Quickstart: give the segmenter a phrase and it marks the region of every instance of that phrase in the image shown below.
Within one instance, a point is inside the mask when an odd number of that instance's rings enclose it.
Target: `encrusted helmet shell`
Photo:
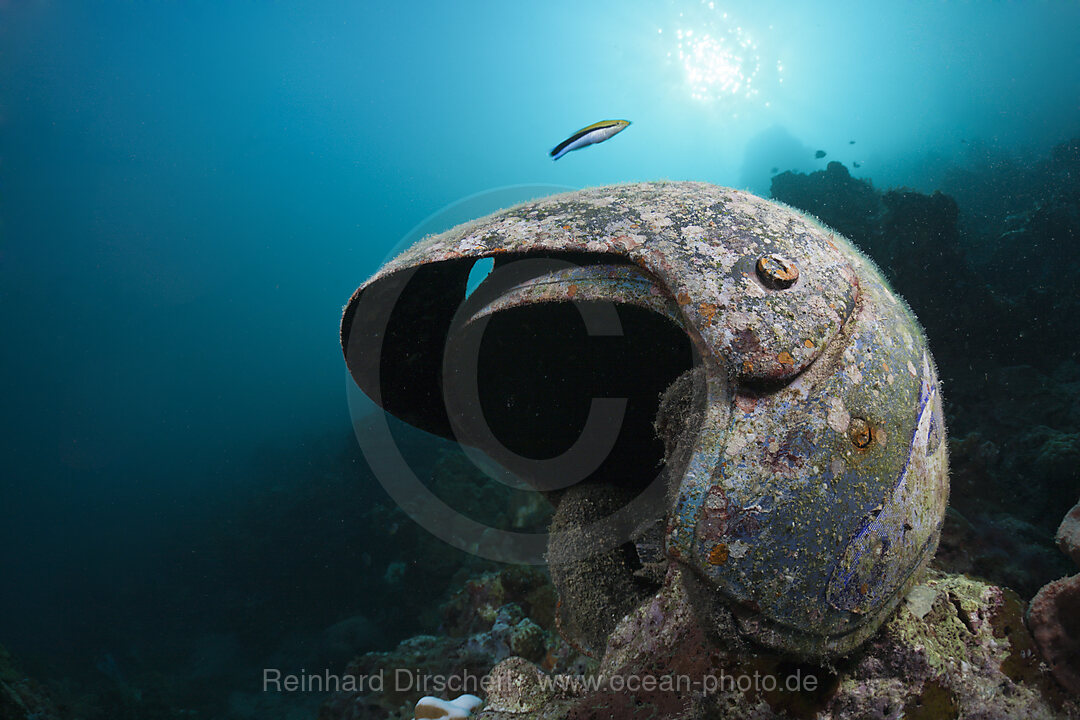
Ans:
[[[388,263],[356,291],[345,310],[341,339],[350,371],[362,389],[387,410],[426,430],[453,437],[454,419],[439,396],[445,387],[439,369],[473,262],[481,258],[569,258],[567,266],[522,276],[520,282],[473,301],[465,326],[513,309],[542,304],[604,301],[653,313],[687,337],[704,373],[704,405],[697,435],[685,441],[685,464],[666,496],[666,559],[686,565],[731,610],[744,636],[802,657],[824,657],[849,651],[876,629],[903,596],[935,551],[948,497],[947,454],[938,378],[923,334],[906,304],[893,294],[877,270],[847,240],[796,211],[737,190],[700,183],[645,183],[587,189],[526,203],[426,238]]]

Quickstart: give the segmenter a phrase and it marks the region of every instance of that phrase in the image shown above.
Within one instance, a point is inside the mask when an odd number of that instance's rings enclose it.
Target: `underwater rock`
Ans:
[[[1011,228],[1005,230],[994,242],[995,252],[987,264],[1001,269],[1021,258],[1038,258],[1038,262],[1024,261],[1026,273],[1013,272],[994,280],[1003,292],[1014,297],[1022,297],[1033,287],[1049,284],[1050,290],[1056,287],[1057,272],[1060,267],[1074,265],[1080,258],[1077,247],[1080,242],[1080,182],[1071,188],[1060,188],[1050,197],[1042,200],[1030,210],[1016,217]]]
[[[548,546],[551,575],[560,594],[561,631],[573,645],[598,654],[614,620],[656,591],[659,574],[642,559],[663,540],[662,560],[689,569],[702,589],[698,612],[727,618],[739,637],[808,659],[835,656],[857,647],[891,612],[935,550],[947,499],[947,448],[936,371],[918,324],[873,266],[845,240],[805,216],[747,193],[700,183],[643,183],[584,190],[529,202],[424,239],[385,265],[353,295],[343,316],[341,340],[348,367],[361,389],[388,411],[423,429],[475,446],[557,504]],[[688,373],[695,378],[692,409],[667,458],[653,428],[662,392]],[[589,428],[592,397],[626,397],[622,413]],[[496,257],[495,269],[467,296],[467,280],[476,260]],[[586,454],[573,452],[585,437]]]
[[[969,367],[973,358],[978,358],[977,367],[985,369],[988,359],[1001,356],[1023,336],[1025,323],[1030,320],[993,293],[990,285],[997,275],[973,272],[958,228],[958,206],[952,198],[939,192],[930,195],[904,190],[891,190],[881,196],[885,211],[866,249],[918,316],[943,367],[950,367],[952,374],[962,371],[974,373]],[[1024,355],[1030,355],[1030,344],[1026,344]]]
[[[463,651],[464,639],[430,635],[419,635],[404,640],[391,651],[366,653],[353,660],[342,674],[342,678],[354,678],[355,690],[349,689],[331,694],[320,707],[319,720],[352,720],[356,707],[364,707],[366,712],[359,717],[387,717],[403,720],[412,720],[416,702],[422,697],[442,688],[430,688],[421,684],[424,678],[440,677],[457,687],[463,687],[469,677],[477,678],[489,671],[490,665],[483,658]],[[381,682],[372,687],[369,678],[382,678]],[[395,672],[400,669],[402,674],[395,677]]]
[[[1056,580],[1042,588],[1032,601],[1027,614],[1027,622],[1043,657],[1050,666],[1051,671],[1064,688],[1080,697],[1080,574]]]
[[[986,368],[983,372],[982,381],[1001,391],[985,397],[981,403],[972,403],[971,411],[984,418],[981,433],[1003,439],[1019,432],[1031,433],[1032,438],[1025,441],[1033,454],[1020,459],[1023,464],[1033,463],[1037,454],[1042,452],[1041,445],[1056,434],[1065,432],[1080,425],[1080,417],[1073,414],[1075,404],[1080,398],[1080,372],[1061,367],[1052,375],[1030,364]]]
[[[439,635],[422,635],[407,639],[389,652],[368,652],[354,659],[343,674],[357,679],[357,690],[333,693],[323,704],[319,713],[320,720],[356,720],[387,717],[397,720],[412,720],[416,702],[423,696],[442,693],[445,689],[432,685],[437,677],[449,687],[475,694],[483,694],[479,683],[499,661],[514,657],[523,663],[534,662],[546,670],[561,673],[582,673],[595,668],[595,662],[584,658],[560,638],[554,627],[554,592],[547,574],[532,567],[510,567],[498,573],[486,573],[469,579],[439,608],[443,623]],[[364,687],[359,678],[383,677],[381,685]]]
[[[956,197],[963,211],[965,225],[971,227],[981,241],[993,241],[1010,223],[1010,218],[1022,217],[1046,200],[1061,191],[1070,191],[1080,185],[1080,163],[1077,159],[1077,150],[1080,146],[1080,138],[1074,138],[1051,149],[1048,158],[1018,157],[1001,148],[983,144],[970,148],[963,165],[951,168],[944,173],[941,189]]]
[[[874,255],[870,248],[873,237],[877,231],[879,219],[884,210],[880,194],[869,181],[852,178],[846,167],[841,162],[831,161],[824,170],[806,174],[788,171],[773,177],[770,192],[772,198],[811,214],[857,243],[860,247]],[[874,258],[881,264],[880,258]]]
[[[950,434],[950,476],[951,496],[950,507],[956,509],[966,515],[997,509],[992,506],[987,507],[988,497],[985,489],[996,481],[995,473],[1000,461],[1000,448],[978,431],[972,431],[964,435]]]
[[[1050,583],[1041,589],[1030,604],[1026,619],[1040,650],[1058,681],[1071,692],[1080,697],[1080,573]],[[1080,502],[1066,516],[1059,529],[1057,538],[1061,548],[1076,564],[1080,566],[1080,548],[1077,543],[1080,529]]]
[[[526,566],[511,566],[497,573],[488,573],[466,580],[440,608],[441,631],[452,637],[463,637],[485,631],[495,622],[500,608],[513,604],[519,606],[524,617],[531,618],[544,627],[552,627],[554,623],[554,608],[557,600],[547,573],[537,568]]]
[[[799,663],[750,645],[733,648],[712,619],[700,618],[693,608],[693,584],[673,577],[660,592],[619,620],[606,653],[599,665],[571,655],[569,661],[535,663],[513,655],[497,664],[463,651],[467,638],[421,636],[405,641],[390,653],[369,653],[353,662],[352,673],[392,677],[395,668],[409,668],[409,677],[442,677],[463,681],[471,672],[474,682],[487,673],[489,692],[476,691],[485,701],[477,717],[483,720],[546,720],[648,717],[658,720],[821,718],[1078,718],[1080,703],[1064,694],[1041,661],[1023,619],[1023,602],[1011,591],[968,577],[930,570],[874,637],[853,653],[825,665]],[[431,692],[418,688],[397,692],[389,681],[380,693],[335,693],[321,708],[319,720],[366,720],[371,717],[411,720],[415,701]],[[478,586],[492,586],[494,596],[501,595],[499,575],[489,574],[473,580],[473,590],[460,589],[459,597],[483,594]],[[560,643],[551,625],[542,628],[552,643]],[[446,605],[464,613],[474,605],[460,602]]]
[[[1078,502],[1065,517],[1060,526],[1056,536],[1056,541],[1063,552],[1070,557],[1075,564],[1080,568],[1080,502]]]
[[[919,587],[924,600],[918,614],[905,604],[861,650],[829,667],[801,665],[756,651],[731,655],[687,608],[688,598],[679,582],[667,583],[665,591],[621,621],[612,645],[595,676],[551,676],[515,657],[494,668],[493,677],[512,676],[516,681],[495,685],[480,720],[545,720],[549,718],[617,718],[643,716],[671,720],[813,717],[822,718],[961,718],[1067,718],[1080,716],[1080,705],[1061,694],[1034,652],[1033,642],[1022,621],[1022,602],[1009,591],[962,576],[930,572]],[[682,678],[693,679],[688,691],[674,687]]]
[[[553,582],[558,596],[557,617],[560,633],[578,648],[593,657],[602,655],[608,637],[618,619],[631,610],[640,602],[645,592],[657,587],[628,569],[628,548],[616,546],[594,555],[586,562],[578,562],[582,550],[573,530],[589,525],[595,518],[610,516],[632,499],[624,492],[607,484],[585,483],[566,490],[560,501],[551,527],[552,539],[549,543],[549,560]],[[635,549],[635,557],[639,562],[642,558]]]
[[[569,699],[565,693],[559,693],[553,685],[549,684],[543,671],[534,664],[518,657],[513,657],[502,662],[494,668],[491,674],[491,690],[483,707],[485,716],[507,714],[516,716],[524,714],[528,717],[561,717],[555,714],[565,706],[565,701]]]
[[[973,238],[961,235],[958,208],[955,199],[938,191],[929,195],[908,190],[876,191],[868,181],[853,178],[840,162],[830,162],[826,170],[807,174],[785,172],[772,178],[771,197],[810,213],[855,241],[878,265],[921,320],[943,367],[954,365],[953,375],[968,368],[970,358],[1006,358],[1010,363],[1030,360],[1032,318],[1037,318],[1042,335],[1060,315],[1050,309],[1066,307],[1072,294],[1053,291],[1049,297],[1037,287],[1054,288],[1054,283],[1031,283],[1031,273],[1018,272],[1017,263],[1039,265],[1038,275],[1059,267],[1027,249],[1016,248],[992,265],[978,265],[972,257]],[[1059,332],[1056,337],[1046,337],[1047,347],[1059,347],[1072,334]],[[1023,284],[1025,293],[1004,292],[1006,282]],[[1042,297],[1028,297],[1033,291]]]

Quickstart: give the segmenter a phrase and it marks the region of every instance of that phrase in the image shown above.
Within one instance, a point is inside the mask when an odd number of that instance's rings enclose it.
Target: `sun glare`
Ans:
[[[680,26],[674,32],[675,47],[668,55],[680,64],[692,99],[706,102],[738,98],[750,99],[758,94],[754,84],[761,66],[757,45],[745,30],[730,20],[727,13],[716,10],[714,3],[703,1],[694,21],[690,22],[683,13],[679,13]]]

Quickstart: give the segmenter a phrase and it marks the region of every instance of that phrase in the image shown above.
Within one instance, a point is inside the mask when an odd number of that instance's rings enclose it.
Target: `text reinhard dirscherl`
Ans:
[[[540,675],[539,681],[543,689],[575,694],[598,691],[627,692],[659,692],[712,694],[718,692],[814,692],[820,682],[816,675],[797,669],[786,676],[758,672],[730,674],[722,670],[698,677],[677,674],[659,675],[570,675],[566,674]],[[472,674],[468,672],[446,675],[425,673],[418,670],[401,668],[390,671],[381,670],[368,675],[336,674],[326,670],[321,673],[309,673],[302,669],[296,673],[287,673],[275,668],[264,668],[263,673],[262,692],[304,693],[341,692],[378,693],[389,691],[396,693],[418,692],[428,694],[465,693],[486,695],[493,690],[501,690],[500,683],[510,684],[513,679],[507,674],[497,676]]]

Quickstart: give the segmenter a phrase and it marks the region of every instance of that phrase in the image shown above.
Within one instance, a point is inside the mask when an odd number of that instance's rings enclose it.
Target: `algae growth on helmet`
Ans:
[[[912,586],[936,549],[948,497],[947,447],[936,368],[917,320],[872,264],[845,239],[797,211],[737,190],[702,183],[660,182],[593,188],[527,202],[424,239],[392,260],[357,290],[344,311],[341,339],[350,373],[362,390],[388,412],[424,430],[475,448],[552,500],[556,508],[545,553],[559,597],[559,629],[574,646],[600,656],[621,619],[679,582],[678,597],[691,615],[734,646],[750,643],[803,659],[821,660],[851,651],[872,634]],[[474,291],[466,292],[471,269],[482,258],[494,258],[494,267]]]

